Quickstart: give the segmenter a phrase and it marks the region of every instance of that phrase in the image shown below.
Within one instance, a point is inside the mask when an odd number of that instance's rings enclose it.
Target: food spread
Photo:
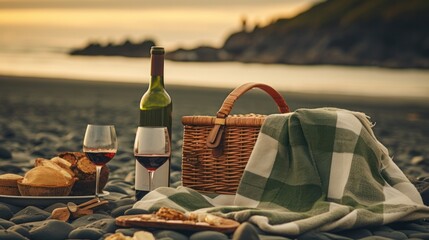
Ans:
[[[208,213],[198,212],[185,213],[171,208],[161,207],[157,212],[150,214],[127,215],[116,218],[117,225],[131,227],[163,228],[182,230],[213,230],[227,233],[228,232],[233,232],[239,225],[239,223],[235,221],[217,216]]]
[[[95,165],[86,157],[84,153],[78,152],[64,152],[50,159],[38,158],[34,159],[34,168],[29,170],[22,176],[15,174],[8,173],[0,175],[0,195],[12,195],[35,196],[52,196],[83,195],[92,195],[95,187]],[[109,171],[106,166],[102,168],[100,178],[100,190],[104,187],[108,179]],[[61,187],[66,188],[61,191]]]

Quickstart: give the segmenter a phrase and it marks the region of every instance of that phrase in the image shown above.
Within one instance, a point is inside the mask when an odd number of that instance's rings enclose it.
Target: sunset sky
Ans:
[[[193,47],[201,45],[222,46],[227,36],[241,29],[241,18],[246,17],[250,29],[257,24],[264,25],[276,19],[294,16],[321,0],[158,0],[0,0],[0,75],[37,76],[43,77],[126,82],[146,82],[143,76],[148,76],[150,60],[144,59],[113,57],[96,57],[72,56],[68,54],[71,49],[86,46],[89,41],[122,43],[126,38],[136,42],[150,38],[168,51],[174,50],[179,47]],[[315,91],[336,92],[367,95],[380,94],[379,87],[365,87],[370,85],[385,86],[389,81],[389,88],[383,90],[383,94],[391,96],[407,95],[412,96],[427,96],[427,71],[390,70],[374,68],[353,68],[349,67],[270,65],[227,63],[187,63],[166,61],[166,72],[169,84],[233,87],[241,81],[263,81],[282,90],[305,91],[311,89]],[[404,82],[403,79],[411,79],[416,82]],[[294,81],[283,81],[288,78]]]
[[[252,28],[256,24],[265,24],[278,17],[291,17],[319,0],[236,0],[232,1],[226,0],[211,1],[207,0],[143,0],[48,0],[0,0],[0,43],[7,46],[12,42],[17,46],[31,46],[39,44],[60,47],[74,46],[84,44],[89,40],[121,41],[125,38],[140,40],[144,38],[153,38],[167,47],[185,46],[200,44],[220,45],[228,34],[240,28],[240,18],[245,17]]]

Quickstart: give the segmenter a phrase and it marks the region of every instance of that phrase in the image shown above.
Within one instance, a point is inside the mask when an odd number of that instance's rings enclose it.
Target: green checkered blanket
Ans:
[[[241,222],[248,221],[256,225],[265,232],[289,236],[295,236],[311,230],[333,231],[386,224],[397,221],[406,221],[420,219],[429,217],[429,208],[424,206],[418,192],[388,155],[388,151],[376,138],[372,130],[372,125],[365,114],[346,110],[329,108],[319,109],[300,109],[292,113],[270,115],[263,125],[235,196],[222,195],[214,197],[206,196],[186,187],[172,188],[159,188],[145,196],[142,200],[136,203],[134,207],[153,211],[163,206],[185,211],[204,211],[218,214]]]

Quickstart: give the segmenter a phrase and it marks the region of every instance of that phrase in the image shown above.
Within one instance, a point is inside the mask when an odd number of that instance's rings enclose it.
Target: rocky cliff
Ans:
[[[180,49],[169,54],[168,58],[179,61],[236,61],[252,63],[320,64],[361,65],[402,68],[429,68],[429,1],[421,0],[330,0],[319,4],[291,19],[279,19],[264,27],[256,28],[251,31],[242,31],[231,34],[220,49],[210,49],[211,53],[207,58],[201,51],[207,51],[207,47],[186,50]]]
[[[156,45],[153,40],[145,40],[138,43],[134,43],[128,40],[127,40],[122,43],[116,44],[111,42],[104,45],[96,42],[90,43],[83,48],[72,49],[69,53],[71,55],[79,55],[100,56],[115,56],[138,57],[150,57],[150,48]]]
[[[277,19],[267,26],[257,27],[250,31],[243,31],[232,33],[225,41],[221,48],[203,46],[192,49],[178,49],[167,54],[166,58],[176,61],[236,61],[250,63],[307,64],[358,65],[398,68],[429,68],[429,0],[327,0],[290,19]],[[81,55],[98,55],[138,57],[148,57],[150,46],[155,45],[154,41],[149,40],[138,44],[134,44],[128,41],[118,45],[109,44],[105,46],[95,43],[90,44],[85,48],[72,50],[70,54]]]

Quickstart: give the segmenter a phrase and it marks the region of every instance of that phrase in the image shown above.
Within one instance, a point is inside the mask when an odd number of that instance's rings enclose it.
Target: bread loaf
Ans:
[[[7,173],[8,174],[4,174],[0,175],[0,194],[3,195],[20,195],[17,184],[17,181],[23,179],[23,177],[19,175],[15,174]]]
[[[94,164],[88,159],[84,153],[80,152],[66,152],[58,154],[58,158],[59,157],[66,160],[71,164],[70,168],[77,180],[74,185],[72,189],[71,195],[93,195],[95,191],[96,168]],[[101,168],[99,187],[99,191],[101,191],[107,183],[109,174],[109,170],[106,165]]]
[[[31,185],[36,186],[50,186],[54,187],[61,186],[66,186],[72,184],[72,180],[66,178],[63,174],[59,172],[55,169],[47,166],[38,166],[34,168],[33,168],[27,172],[26,173],[22,181],[23,184]]]
[[[75,175],[72,170],[68,167],[63,165],[60,166],[56,161],[49,160],[41,158],[37,158],[36,160],[35,158],[35,165],[36,167],[40,166],[44,166],[49,167],[57,171],[64,176],[67,180],[71,181],[74,177]]]

